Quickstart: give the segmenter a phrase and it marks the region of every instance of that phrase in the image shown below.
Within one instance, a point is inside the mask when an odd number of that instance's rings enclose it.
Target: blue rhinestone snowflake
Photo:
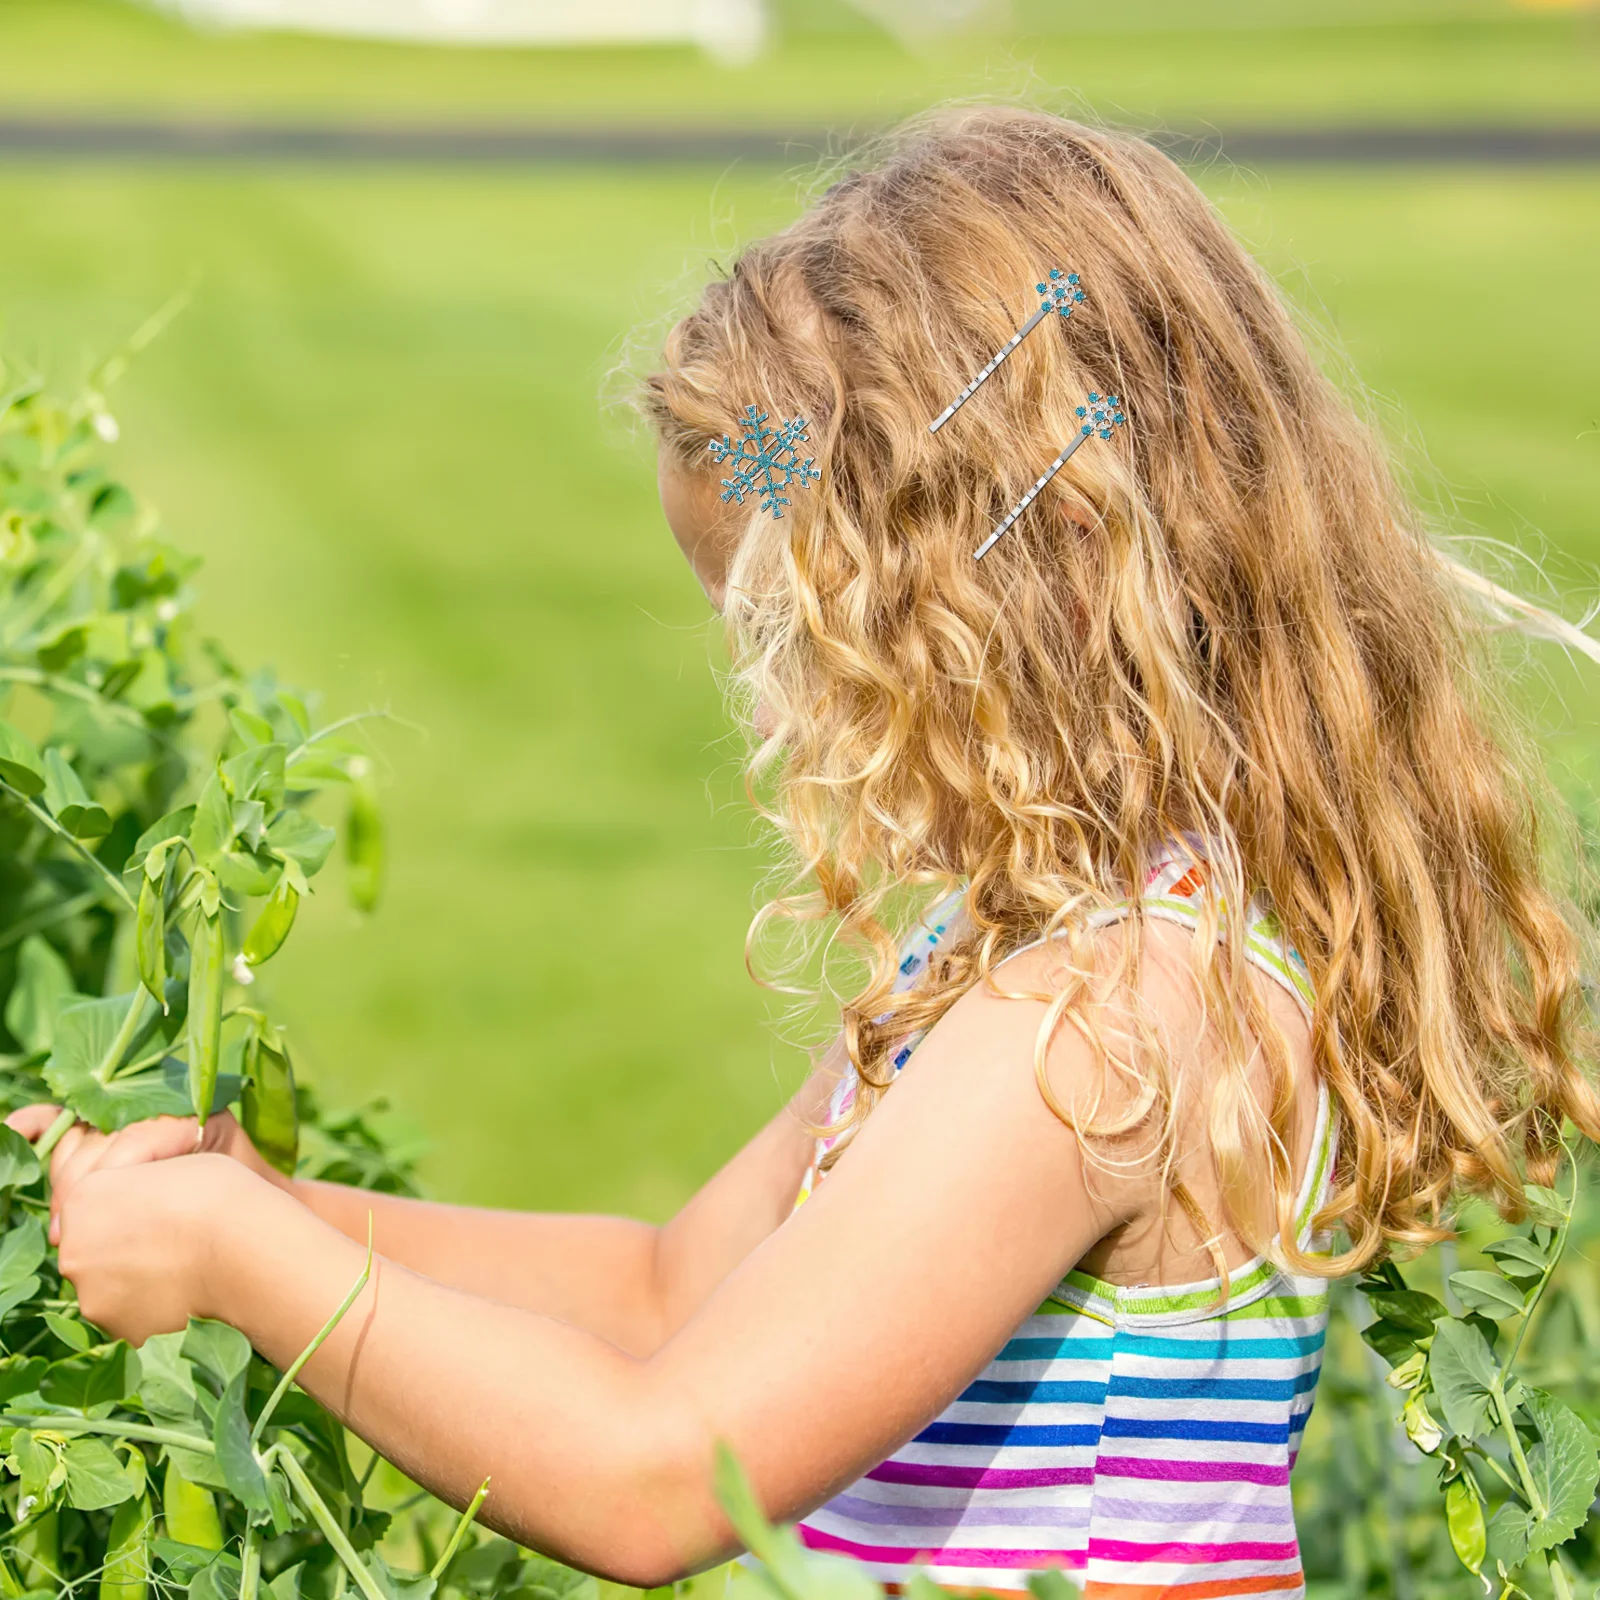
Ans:
[[[1113,435],[1113,427],[1125,425],[1126,419],[1120,399],[1114,395],[1102,395],[1092,392],[1087,397],[1087,405],[1076,407],[1076,414],[1083,422],[1081,433],[1085,437],[1097,432],[1102,439],[1109,440]]]
[[[730,435],[708,445],[712,458],[717,464],[734,463],[732,476],[722,479],[722,501],[742,504],[749,493],[760,495],[760,509],[779,519],[784,514],[781,508],[792,503],[783,491],[797,484],[802,487],[822,476],[811,458],[800,459],[796,445],[809,441],[804,418],[798,416],[776,430],[766,426],[769,415],[752,405],[745,409],[742,437],[736,444]]]
[[[1051,268],[1048,274],[1048,281],[1036,284],[1036,291],[1042,297],[1040,309],[1045,312],[1058,311],[1063,320],[1069,319],[1075,306],[1084,302],[1086,297],[1080,286],[1079,275],[1075,273],[1063,274],[1060,269]]]

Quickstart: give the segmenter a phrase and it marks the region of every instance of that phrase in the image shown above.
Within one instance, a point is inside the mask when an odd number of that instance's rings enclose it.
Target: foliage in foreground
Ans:
[[[192,561],[162,538],[155,517],[97,463],[98,444],[116,431],[99,391],[64,406],[0,368],[0,1112],[47,1098],[68,1108],[35,1150],[8,1129],[0,1141],[0,1596],[98,1594],[100,1600],[143,1600],[151,1589],[209,1600],[338,1596],[393,1597],[567,1590],[584,1580],[502,1542],[465,1544],[468,1522],[417,1496],[398,1519],[368,1500],[375,1459],[358,1474],[345,1430],[224,1325],[200,1322],[134,1350],[83,1321],[46,1240],[45,1158],[75,1116],[107,1132],[152,1115],[236,1109],[259,1149],[280,1168],[387,1191],[409,1189],[408,1163],[367,1113],[330,1116],[294,1077],[287,1037],[254,1000],[257,970],[280,950],[339,836],[317,812],[341,800],[349,887],[358,907],[377,902],[383,845],[368,756],[353,738],[356,719],[319,725],[313,703],[262,673],[247,674],[193,625]],[[377,1546],[421,1557],[423,1574],[398,1574]]]

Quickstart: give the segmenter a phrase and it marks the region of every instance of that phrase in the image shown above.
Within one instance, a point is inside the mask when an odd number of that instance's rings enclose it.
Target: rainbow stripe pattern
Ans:
[[[919,1569],[957,1589],[1019,1594],[1033,1570],[1060,1568],[1094,1600],[1289,1600],[1305,1593],[1288,1481],[1315,1395],[1327,1322],[1326,1280],[1288,1274],[1263,1257],[1232,1271],[1224,1303],[1217,1279],[1174,1287],[1119,1287],[1073,1271],[946,1411],[866,1476],[804,1519],[796,1531],[808,1548],[854,1557],[879,1581],[896,1588]],[[1206,875],[1193,840],[1179,841],[1152,868],[1142,894],[1145,914],[1195,925]],[[1310,1009],[1310,982],[1269,911],[1253,905],[1246,936],[1250,958]],[[1304,1246],[1331,1177],[1338,1121],[1322,1091],[1310,1165],[1299,1197],[1298,1224]],[[955,898],[935,909],[908,949],[910,983],[959,907]],[[848,1109],[849,1083],[840,1089],[835,1109]]]

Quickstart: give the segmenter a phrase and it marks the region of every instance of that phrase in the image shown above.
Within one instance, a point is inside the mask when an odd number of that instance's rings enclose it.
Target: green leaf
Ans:
[[[6,1027],[30,1053],[39,1053],[50,1049],[60,1011],[75,996],[75,985],[67,964],[51,944],[40,935],[30,935],[22,941],[18,954],[17,974],[5,1010]]]
[[[42,1357],[30,1356],[10,1356],[0,1359],[0,1406],[10,1406],[20,1397],[37,1393],[39,1383],[50,1363]]]
[[[42,1281],[38,1276],[34,1275],[25,1278],[14,1284],[0,1290],[0,1321],[35,1298],[42,1288]]]
[[[28,1429],[18,1430],[13,1441],[13,1451],[16,1456],[23,1495],[38,1500],[46,1499],[65,1483],[66,1470],[62,1451],[59,1446],[52,1446],[39,1441]]]
[[[189,841],[199,865],[211,867],[233,840],[232,805],[219,771],[213,771],[201,794],[189,832]]]
[[[27,1216],[0,1239],[0,1290],[8,1289],[28,1280],[44,1262],[47,1249],[43,1225],[37,1217]]]
[[[29,1185],[40,1177],[41,1169],[32,1145],[11,1127],[0,1124],[0,1193]]]
[[[1446,1306],[1430,1294],[1410,1289],[1397,1289],[1367,1290],[1367,1297],[1376,1315],[1415,1335],[1424,1337],[1431,1333],[1435,1322],[1449,1314]]]
[[[40,1382],[40,1393],[50,1404],[87,1412],[98,1405],[122,1400],[137,1387],[139,1376],[138,1358],[127,1344],[120,1341],[113,1345],[53,1364]]]
[[[1484,1254],[1497,1262],[1503,1272],[1513,1279],[1523,1283],[1530,1283],[1541,1276],[1548,1262],[1548,1254],[1531,1239],[1521,1234],[1512,1234],[1494,1241],[1484,1247]]]
[[[1409,1358],[1416,1348],[1417,1334],[1385,1318],[1379,1318],[1362,1330],[1361,1337],[1367,1344],[1381,1355],[1394,1367]]]
[[[1552,1227],[1561,1225],[1566,1219],[1568,1208],[1565,1198],[1550,1188],[1525,1182],[1523,1186],[1523,1194],[1530,1219],[1536,1223]]]
[[[251,1444],[251,1428],[245,1405],[247,1371],[239,1370],[228,1382],[220,1398],[213,1424],[213,1438],[217,1461],[231,1494],[251,1512],[266,1513],[270,1508],[265,1476]]]
[[[302,1600],[301,1579],[305,1564],[301,1563],[285,1569],[264,1586],[270,1600]]]
[[[1520,1313],[1524,1307],[1525,1294],[1499,1273],[1471,1270],[1453,1273],[1448,1281],[1451,1288],[1466,1307],[1494,1320],[1500,1320]]]
[[[1529,1531],[1529,1554],[1534,1554],[1557,1547],[1573,1537],[1584,1524],[1600,1481],[1600,1451],[1592,1434],[1575,1412],[1544,1390],[1526,1389],[1522,1410],[1533,1422],[1540,1438],[1527,1453],[1529,1470],[1546,1508],[1545,1516],[1532,1522]]]
[[[45,786],[44,763],[40,752],[24,734],[8,722],[0,720],[0,780],[31,799],[43,794]]]
[[[127,1010],[129,996],[82,1002],[67,1008],[60,1017],[53,1051],[43,1070],[46,1081],[53,1093],[80,1118],[106,1133],[154,1116],[190,1114],[191,1104],[181,1066],[164,1061],[139,1072],[105,1079],[104,1072]]]
[[[394,1573],[376,1550],[361,1551],[360,1560],[372,1576],[380,1592],[391,1600],[430,1600],[437,1586],[435,1579],[425,1575],[413,1576]],[[642,1600],[648,1600],[648,1593]]]
[[[162,843],[187,837],[192,826],[196,809],[192,804],[165,814],[141,834],[124,868],[125,873],[142,869],[151,850]]]
[[[100,838],[110,831],[111,818],[104,808],[92,800],[77,773],[58,748],[53,747],[45,752],[45,804],[61,826],[75,838],[86,839]]]
[[[189,1600],[239,1600],[242,1573],[238,1559],[225,1554],[219,1554],[191,1580],[187,1592]]]
[[[270,722],[253,712],[237,706],[229,711],[229,720],[235,732],[246,747],[266,745],[274,742],[275,734]]]
[[[1059,1570],[1049,1569],[1034,1573],[1027,1579],[1027,1588],[1036,1600],[1077,1600],[1082,1592]],[[913,1597],[909,1585],[906,1591],[911,1600],[937,1600],[945,1595],[944,1591],[924,1574],[918,1573],[913,1581],[926,1586]]]
[[[1465,1439],[1476,1439],[1493,1428],[1491,1389],[1498,1376],[1498,1368],[1489,1345],[1479,1329],[1453,1318],[1438,1323],[1429,1357],[1429,1371],[1433,1389],[1450,1430]]]
[[[1528,1510],[1518,1502],[1509,1499],[1502,1503],[1489,1521],[1486,1532],[1487,1556],[1512,1571],[1528,1557],[1532,1520]]]
[[[81,1321],[54,1311],[45,1311],[43,1319],[54,1335],[73,1352],[82,1353],[88,1351],[96,1341],[90,1331]]]
[[[282,856],[295,861],[308,878],[316,875],[325,863],[337,839],[336,833],[303,811],[293,808],[280,814],[268,827],[265,838],[267,847]]]
[[[142,1477],[137,1477],[102,1440],[91,1438],[76,1438],[68,1441],[64,1453],[66,1469],[66,1490],[68,1503],[79,1510],[99,1510],[118,1505],[140,1493],[143,1486]]]
[[[251,1355],[251,1346],[244,1334],[222,1322],[192,1318],[182,1338],[181,1354],[211,1386],[214,1393],[221,1395],[235,1378],[246,1373]]]

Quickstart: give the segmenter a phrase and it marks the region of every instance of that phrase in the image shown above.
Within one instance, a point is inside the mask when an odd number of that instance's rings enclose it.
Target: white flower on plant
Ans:
[[[114,416],[105,411],[98,411],[93,414],[92,423],[94,430],[101,439],[107,442],[114,442],[120,437],[120,428]]]
[[[232,976],[235,982],[243,986],[250,986],[255,980],[253,969],[244,954],[240,952],[235,955],[232,965]]]
[[[176,600],[169,597],[160,600],[155,608],[155,613],[159,621],[165,624],[169,624],[175,620],[180,613],[180,608]]]
[[[39,1496],[29,1494],[22,1496],[18,1503],[17,1510],[17,1518],[19,1522],[25,1520],[38,1504]]]
[[[347,773],[353,781],[362,781],[370,776],[372,769],[371,761],[366,756],[357,754],[349,759],[346,766]]]

